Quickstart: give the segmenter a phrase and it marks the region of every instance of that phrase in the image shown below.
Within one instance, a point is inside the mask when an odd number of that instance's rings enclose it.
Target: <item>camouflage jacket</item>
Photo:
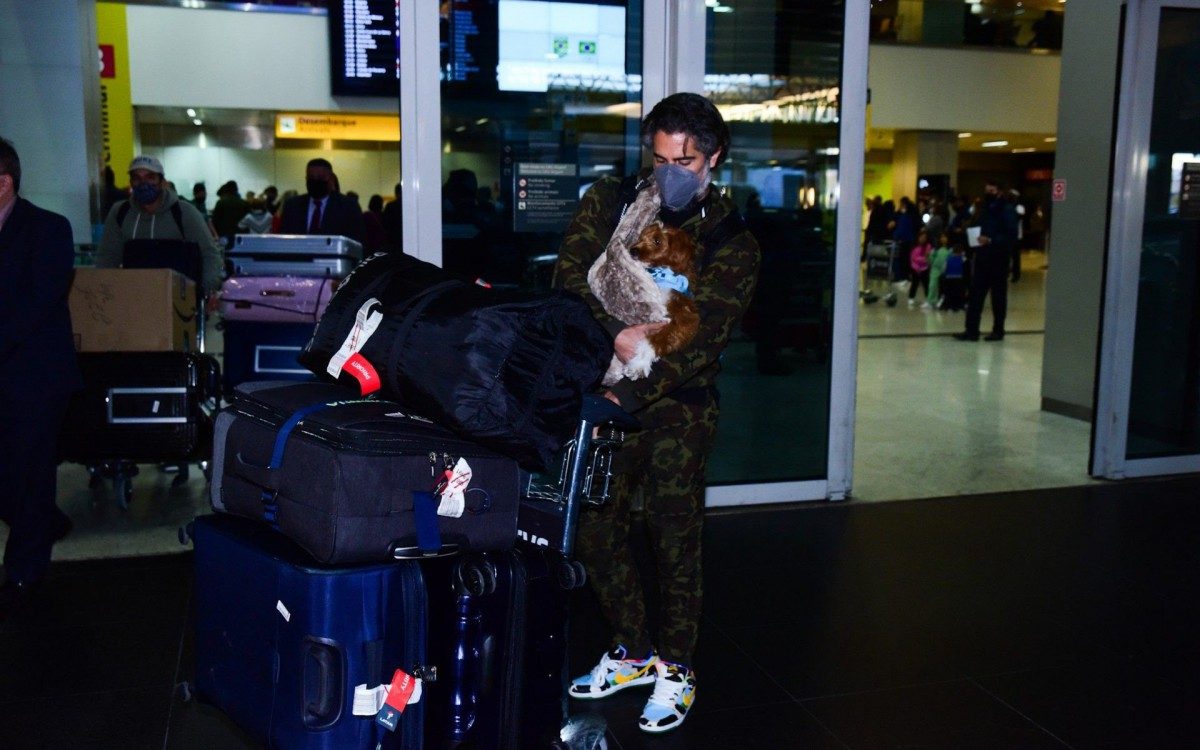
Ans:
[[[751,233],[744,228],[711,252],[693,291],[700,310],[701,319],[698,334],[689,346],[656,362],[647,378],[634,381],[622,380],[611,389],[628,411],[637,411],[663,398],[714,386],[720,367],[719,360],[734,327],[740,320],[753,293],[760,261],[759,247]],[[588,301],[596,318],[612,333],[619,332],[625,325],[607,315],[588,287],[587,273],[593,263],[604,252],[620,210],[620,179],[604,176],[588,190],[566,231],[554,272],[554,286],[578,293]],[[733,201],[714,190],[709,191],[700,209],[684,221],[680,227],[690,234],[703,255],[703,238],[716,227],[726,215],[738,211]]]

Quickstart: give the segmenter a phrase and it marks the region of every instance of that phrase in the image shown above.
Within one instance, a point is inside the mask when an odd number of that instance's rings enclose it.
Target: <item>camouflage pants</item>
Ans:
[[[614,484],[611,501],[600,509],[588,509],[582,514],[576,549],[614,633],[614,640],[640,656],[655,642],[663,660],[690,665],[696,642],[702,601],[701,554],[706,461],[715,436],[718,408],[712,399],[704,404],[685,404],[667,398],[638,413],[644,429],[629,436],[614,460]],[[641,488],[660,598],[658,639],[652,639],[648,631],[644,586],[634,562],[632,533],[632,500]]]

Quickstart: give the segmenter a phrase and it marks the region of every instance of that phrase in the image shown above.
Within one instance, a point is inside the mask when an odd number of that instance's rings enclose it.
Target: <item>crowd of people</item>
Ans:
[[[894,202],[878,196],[865,200],[867,218],[864,234],[862,260],[886,254],[889,280],[908,283],[908,307],[916,307],[918,291],[923,292],[921,309],[966,310],[966,326],[960,340],[978,340],[981,311],[988,295],[992,296],[993,329],[987,340],[1003,339],[1008,283],[1017,283],[1021,276],[1021,251],[1025,244],[1026,209],[1016,189],[1003,190],[996,181],[987,181],[984,195],[976,197],[956,196],[947,202],[936,197],[919,199],[915,204],[907,195]],[[870,292],[864,289],[864,297],[873,302]]]
[[[236,180],[227,180],[216,191],[216,200],[210,205],[208,187],[204,181],[192,184],[190,200],[180,195],[174,183],[158,171],[164,195],[172,195],[197,210],[212,239],[228,247],[236,234],[294,233],[299,234],[339,234],[361,242],[366,254],[399,247],[401,243],[401,224],[400,183],[395,186],[394,195],[386,199],[378,193],[369,197],[365,211],[361,206],[360,196],[351,190],[343,194],[336,174],[327,160],[315,159],[306,167],[305,183],[307,194],[291,188],[282,192],[274,185],[268,185],[259,192],[242,191]],[[102,194],[102,215],[111,217],[114,206],[132,198],[136,202],[134,175],[131,170],[129,188],[118,188],[112,169],[105,167]],[[305,210],[302,218],[288,211],[289,201],[295,211],[304,208],[307,197],[327,201],[315,227],[311,227],[311,210]],[[162,164],[155,159],[155,165],[161,170]]]

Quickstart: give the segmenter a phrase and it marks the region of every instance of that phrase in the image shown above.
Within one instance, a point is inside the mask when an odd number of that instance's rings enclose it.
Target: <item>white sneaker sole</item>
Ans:
[[[602,691],[583,693],[574,693],[574,686],[568,689],[568,694],[571,698],[587,700],[591,700],[604,698],[631,687],[636,687],[655,683],[656,675],[652,674],[648,674],[628,682],[612,686]]]

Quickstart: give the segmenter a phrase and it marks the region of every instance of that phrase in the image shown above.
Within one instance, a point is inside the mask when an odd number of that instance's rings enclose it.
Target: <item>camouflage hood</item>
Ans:
[[[603,253],[594,262],[587,275],[589,288],[608,314],[628,325],[634,325],[667,320],[668,316],[663,296],[645,267],[631,256],[630,248],[636,244],[642,231],[656,219],[661,204],[659,189],[651,176],[642,182],[647,186],[640,189],[635,199],[622,214]]]

